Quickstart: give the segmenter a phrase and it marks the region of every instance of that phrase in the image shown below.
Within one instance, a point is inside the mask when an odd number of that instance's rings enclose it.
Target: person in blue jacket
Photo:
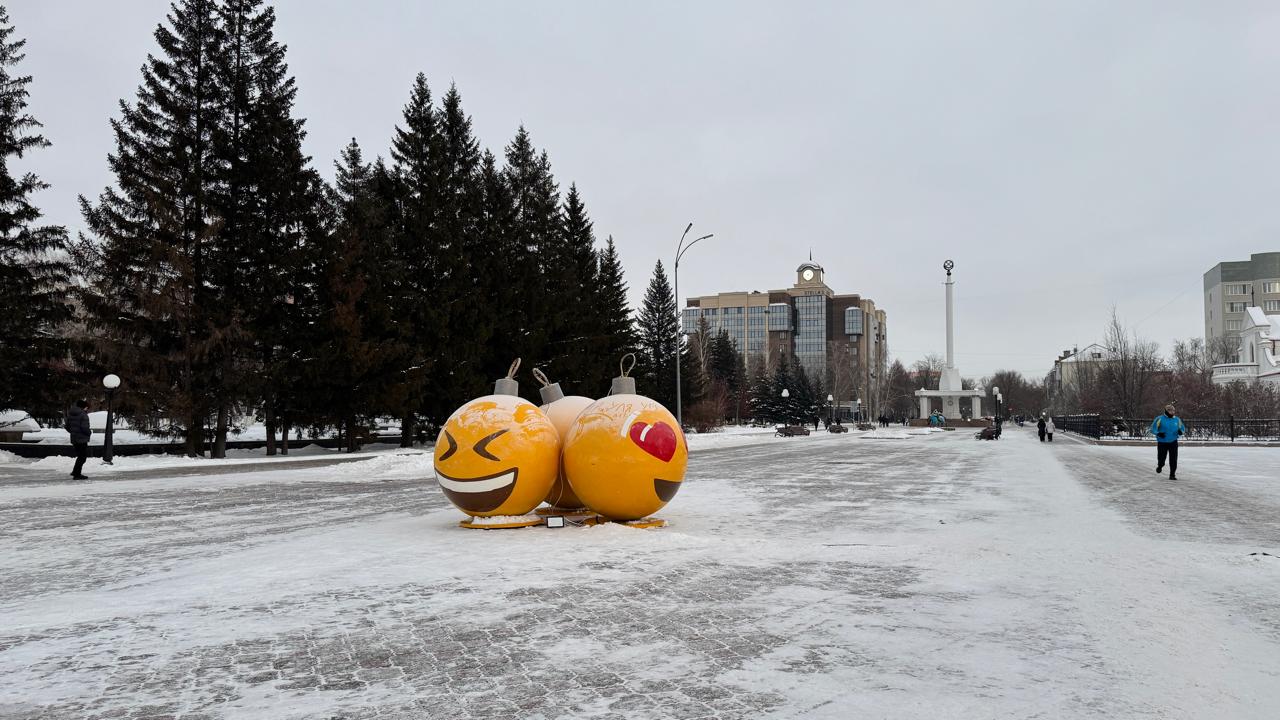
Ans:
[[[1178,451],[1178,438],[1185,433],[1185,427],[1181,419],[1176,416],[1173,403],[1165,406],[1165,412],[1154,419],[1150,429],[1157,440],[1157,464],[1156,473],[1161,473],[1167,457],[1170,471],[1169,480],[1176,480],[1176,474]]]

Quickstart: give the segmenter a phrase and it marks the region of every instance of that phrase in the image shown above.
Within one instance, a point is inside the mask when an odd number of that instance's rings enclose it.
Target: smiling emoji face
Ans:
[[[559,438],[550,420],[534,405],[516,396],[492,395],[475,399],[455,411],[442,428],[435,446],[434,469],[437,480],[444,494],[455,506],[471,516],[520,515],[529,512],[544,499],[556,478],[559,466]]]
[[[612,520],[633,520],[646,517],[665,506],[681,487],[688,460],[687,443],[675,419],[660,403],[642,396],[625,394],[606,397],[590,405],[578,415],[563,442],[563,465],[565,474],[574,492],[589,508]]]

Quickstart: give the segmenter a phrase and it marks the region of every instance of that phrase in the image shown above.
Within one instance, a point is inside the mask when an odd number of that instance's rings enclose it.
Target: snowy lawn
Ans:
[[[0,493],[0,717],[518,717],[1273,718],[1280,700],[1280,481],[1262,476],[1277,450],[1217,448],[1184,454],[1177,485],[1155,475],[1141,449],[1038,443],[1032,434],[1010,430],[999,442],[978,442],[966,431],[913,434],[903,429],[779,439],[766,432],[694,436],[687,484],[661,515],[672,524],[659,531],[616,527],[481,531],[456,528],[459,516],[430,481],[430,455],[390,453],[343,465],[68,483],[5,481]]]

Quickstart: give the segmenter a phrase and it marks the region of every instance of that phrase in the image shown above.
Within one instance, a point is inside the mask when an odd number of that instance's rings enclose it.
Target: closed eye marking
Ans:
[[[448,444],[448,449],[443,453],[439,459],[440,462],[446,460],[456,452],[458,447],[456,442],[449,432],[445,429],[444,434]]]
[[[476,443],[474,450],[480,456],[493,461],[501,460],[487,451],[488,444],[508,431],[507,429],[503,429],[487,436]]]

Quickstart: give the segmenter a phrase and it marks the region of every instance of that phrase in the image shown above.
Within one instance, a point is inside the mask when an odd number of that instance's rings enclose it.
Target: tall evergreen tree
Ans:
[[[608,388],[609,379],[613,376],[614,361],[628,353],[637,351],[637,344],[635,324],[627,299],[627,288],[620,259],[612,235],[606,241],[605,247],[598,252],[598,269],[593,302],[597,316],[602,340],[598,353],[602,366],[599,372],[584,390],[588,394],[603,394]]]
[[[598,269],[593,226],[576,186],[572,184],[563,202],[561,234],[543,258],[546,267],[547,293],[551,300],[548,356],[552,376],[574,392],[584,393],[599,385],[610,364],[600,355],[604,342],[600,311],[596,303]]]
[[[443,390],[441,366],[437,363],[439,349],[446,344],[447,308],[441,305],[443,285],[447,268],[444,258],[446,238],[441,234],[439,218],[443,202],[440,185],[440,121],[425,74],[418,72],[402,114],[403,126],[396,126],[391,151],[394,175],[398,179],[399,227],[395,237],[396,249],[392,263],[383,270],[393,280],[398,334],[406,353],[403,370],[403,404],[397,410],[405,436],[414,434],[419,417],[426,408],[429,398]]]
[[[475,300],[477,293],[509,278],[505,268],[493,261],[492,248],[487,245],[483,234],[484,194],[479,146],[473,134],[471,118],[462,109],[460,92],[452,85],[442,101],[438,117],[439,125],[435,155],[437,172],[435,183],[440,201],[436,221],[437,247],[443,260],[437,281],[439,290],[438,307],[446,312],[443,333],[437,353],[439,371],[436,375],[426,412],[437,422],[442,422],[461,402],[484,393],[494,378],[487,373],[484,351],[495,324],[496,308]]]
[[[503,172],[513,205],[511,245],[505,251],[511,262],[512,280],[520,285],[521,302],[519,308],[509,308],[516,316],[520,331],[510,337],[513,355],[543,363],[554,360],[548,346],[551,339],[557,300],[552,296],[547,270],[547,259],[553,256],[562,233],[559,194],[546,153],[537,152],[527,131],[522,125],[505,150],[506,163]]]
[[[228,101],[214,136],[214,152],[220,173],[213,197],[222,223],[218,238],[215,286],[223,292],[217,306],[217,325],[235,341],[220,370],[223,394],[218,405],[214,455],[221,456],[225,447],[228,409],[237,400],[260,407],[273,440],[276,418],[285,410],[279,406],[282,354],[291,314],[286,299],[298,294],[295,279],[301,273],[305,252],[318,231],[319,180],[302,148],[303,121],[292,116],[296,87],[285,62],[285,47],[274,38],[275,10],[263,6],[263,0],[225,0],[219,11],[222,51],[216,58],[216,73]]]
[[[486,264],[475,269],[481,285],[487,292],[485,306],[490,315],[490,332],[483,353],[485,379],[491,381],[506,374],[512,360],[526,350],[526,329],[535,315],[530,310],[529,284],[532,262],[532,256],[516,231],[516,207],[507,174],[499,168],[495,156],[486,150],[481,160],[481,177],[482,211],[480,221],[480,246],[486,250],[484,257]]]
[[[28,87],[32,77],[15,73],[16,67],[23,59],[25,40],[16,39],[5,8],[0,5],[0,309],[0,409],[20,408],[39,416],[53,416],[66,400],[58,401],[60,366],[68,350],[57,329],[72,315],[66,296],[69,279],[66,230],[60,226],[40,225],[41,212],[31,201],[32,194],[49,186],[31,171],[16,178],[9,166],[11,159],[24,157],[27,152],[51,145],[39,132],[40,124],[27,110]]]
[[[403,355],[394,335],[400,310],[395,305],[395,296],[388,285],[395,281],[382,271],[395,250],[390,208],[394,198],[392,175],[379,163],[367,164],[355,139],[344,150],[336,166],[336,182],[330,198],[335,216],[335,230],[316,251],[320,258],[316,288],[317,311],[314,318],[314,333],[307,339],[312,348],[313,360],[302,364],[309,393],[306,410],[313,425],[332,417],[347,441],[348,450],[356,447],[358,430],[370,419],[402,400],[403,385],[401,378]]]
[[[661,260],[656,263],[640,309],[638,323],[641,367],[638,368],[638,390],[674,411],[675,395],[675,370],[677,318],[675,299]]]
[[[182,0],[173,4],[167,21],[154,32],[161,56],[148,56],[135,104],[120,103],[121,118],[112,122],[117,148],[108,158],[117,184],[104,190],[96,205],[81,197],[82,211],[93,239],[81,245],[90,286],[83,297],[95,343],[93,361],[127,378],[135,425],[154,432],[183,434],[188,454],[203,452],[204,428],[227,338],[218,332],[213,315],[219,292],[210,265],[221,220],[214,216],[213,186],[220,175],[213,139],[228,101],[216,76],[215,60],[223,50],[214,0]]]

